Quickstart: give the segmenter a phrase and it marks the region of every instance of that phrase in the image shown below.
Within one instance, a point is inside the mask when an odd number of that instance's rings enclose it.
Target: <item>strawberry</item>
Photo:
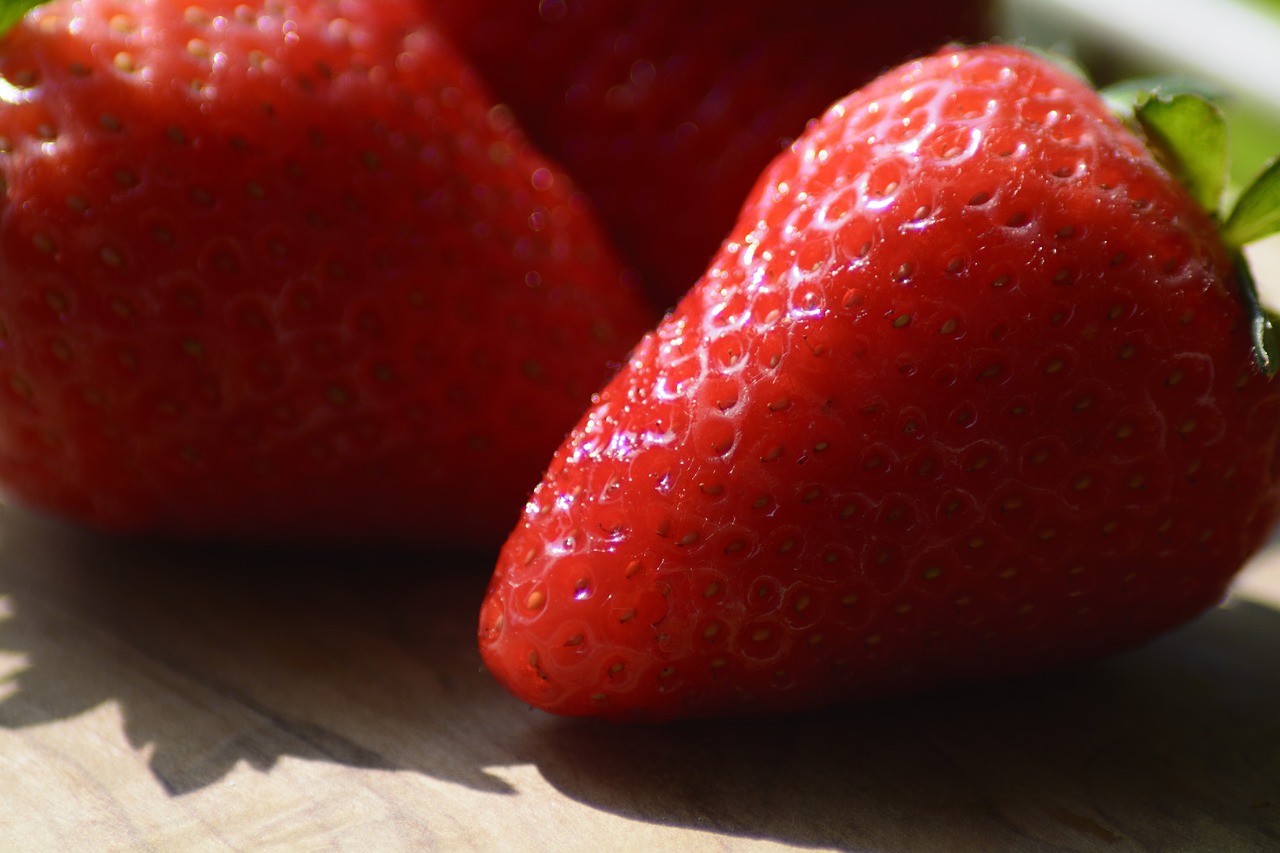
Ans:
[[[58,0],[28,12],[0,43],[0,179],[0,483],[22,501],[113,531],[258,539],[406,540],[497,548],[552,452],[605,378],[655,317],[623,281],[623,269],[568,177],[543,158],[411,0],[205,0]]]
[[[787,4],[756,0],[692,3],[682,0],[636,0],[621,3],[586,0],[435,0],[435,14],[544,151],[563,164],[596,203],[604,224],[662,305],[673,305],[705,269],[761,169],[826,105],[894,63],[952,40],[984,37],[989,0],[905,0],[893,3],[834,0]]]
[[[947,50],[894,70],[836,104],[764,172],[729,239],[694,289],[640,345],[560,448],[500,556],[480,614],[479,641],[487,667],[520,699],[552,712],[633,720],[790,711],[1068,665],[1132,646],[1194,617],[1219,601],[1233,574],[1264,539],[1280,512],[1280,387],[1257,340],[1273,337],[1238,262],[1240,243],[1275,228],[1280,168],[1244,195],[1223,231],[1197,200],[1214,197],[1214,184],[1178,144],[1149,149],[1083,81],[1036,55],[1005,46]],[[1154,141],[1187,117],[1154,98],[1141,113]],[[1174,168],[1197,178],[1195,196],[1170,174]]]

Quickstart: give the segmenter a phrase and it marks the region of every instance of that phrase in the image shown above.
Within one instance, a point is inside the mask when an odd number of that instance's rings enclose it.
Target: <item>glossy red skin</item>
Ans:
[[[480,646],[488,667],[521,700],[553,712],[634,720],[791,710],[1020,673],[1087,659],[1140,643],[1214,606],[1240,565],[1262,542],[1278,516],[1280,384],[1259,374],[1229,261],[1210,221],[1081,82],[1035,57],[1007,47],[941,54],[894,71],[837,105],[765,173],[729,241],[698,286],[641,345],[558,452],[500,558],[480,616]]]
[[[29,15],[0,46],[0,73],[12,89],[0,104],[0,172],[7,191],[0,212],[0,483],[20,500],[107,530],[236,539],[377,541],[497,548],[559,441],[654,317],[624,280],[621,267],[572,183],[538,154],[411,0],[353,0],[250,2],[50,2]]]
[[[844,0],[779,3],[768,0],[623,0],[435,0],[438,18],[504,101],[510,104],[540,148],[566,168],[593,199],[608,230],[663,306],[672,306],[703,273],[761,170],[824,108],[890,66],[935,49],[950,40],[975,41],[987,37],[987,0],[899,0],[893,3]]]

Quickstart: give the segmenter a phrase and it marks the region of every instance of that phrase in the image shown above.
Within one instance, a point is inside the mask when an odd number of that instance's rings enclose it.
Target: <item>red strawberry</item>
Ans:
[[[1280,386],[1255,361],[1251,311],[1214,222],[1083,82],[1038,57],[1008,47],[944,52],[893,71],[835,105],[765,172],[727,243],[692,293],[641,344],[558,452],[500,556],[480,617],[480,644],[487,665],[520,699],[553,712],[635,719],[792,710],[1075,662],[1134,645],[1218,603],[1233,573],[1266,537],[1280,508]],[[1230,233],[1247,236],[1251,226],[1233,217]]]
[[[652,316],[621,282],[621,269],[568,179],[545,162],[426,20],[416,0],[290,0],[286,2],[66,0],[31,11],[0,44],[0,172],[5,190],[0,226],[0,483],[24,500],[106,529],[214,536],[426,539],[457,544],[500,543],[550,454]]]
[[[905,0],[893,3],[834,0],[786,4],[760,0],[691,3],[686,0],[634,0],[622,3],[578,0],[435,0],[438,17],[502,98],[510,104],[540,148],[563,164],[594,200],[607,228],[665,306],[673,304],[705,269],[761,169],[828,103],[910,55],[935,49],[949,39],[976,39],[984,34],[988,0]]]

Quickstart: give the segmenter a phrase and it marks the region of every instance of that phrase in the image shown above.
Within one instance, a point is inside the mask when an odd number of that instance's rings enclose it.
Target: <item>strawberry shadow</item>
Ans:
[[[491,563],[483,558],[242,551],[108,540],[0,505],[0,662],[20,661],[0,676],[0,729],[21,730],[72,719],[111,703],[117,704],[128,745],[146,758],[153,777],[173,796],[214,785],[242,763],[265,772],[286,756],[353,767],[423,773],[485,792],[511,793],[509,784],[482,769],[508,763],[509,752],[490,734],[527,716],[523,708],[504,704],[502,691],[483,671],[474,644],[474,621]]]
[[[487,793],[521,795],[500,776],[504,767],[530,764],[558,793],[602,813],[729,838],[765,839],[795,846],[896,851],[1185,849],[1193,833],[1197,849],[1280,850],[1280,674],[1270,650],[1280,647],[1280,611],[1239,601],[1138,652],[1069,672],[846,709],[778,719],[744,719],[636,727],[552,718],[514,701],[484,672],[474,645],[474,618],[490,565],[486,557],[237,552],[111,541],[0,506],[0,733],[69,721],[108,705],[118,708],[124,738],[171,797],[214,786],[243,764],[265,773],[285,758],[428,776]]]
[[[1280,670],[1272,661],[1280,644],[1280,611],[1238,601],[1137,652],[1067,672],[792,718],[729,720],[634,728],[547,718],[524,739],[523,752],[554,788],[573,799],[632,819],[822,848],[895,851],[1185,849],[1194,835],[1195,849],[1280,850]]]

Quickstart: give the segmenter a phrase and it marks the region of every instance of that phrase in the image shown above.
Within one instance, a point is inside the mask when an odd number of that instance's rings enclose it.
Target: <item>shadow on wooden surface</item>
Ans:
[[[583,721],[556,721],[531,734],[528,751],[551,784],[572,798],[642,819],[840,849],[888,851],[991,850],[1280,850],[1280,678],[1272,658],[1280,646],[1280,613],[1258,605],[1238,602],[1143,650],[1075,671],[800,717],[781,725],[765,720],[696,723],[627,731]]]
[[[128,741],[171,797],[214,788],[241,762],[268,773],[284,757],[357,769],[422,774],[499,797],[494,809],[527,795],[505,779],[504,768],[532,765],[558,797],[625,820],[798,845],[873,850],[1280,850],[1280,668],[1272,663],[1280,643],[1280,611],[1239,601],[1138,652],[1066,673],[782,720],[739,720],[634,728],[551,718],[509,698],[483,671],[474,643],[475,614],[489,571],[484,559],[339,556],[218,552],[111,542],[0,508],[0,730],[27,731],[116,703]]]
[[[149,768],[171,794],[182,794],[216,783],[242,761],[262,771],[289,756],[361,768],[417,771],[486,791],[507,792],[510,786],[481,768],[503,763],[507,753],[469,729],[479,720],[475,706],[503,707],[506,694],[483,673],[474,644],[474,625],[488,570],[480,561],[454,557],[429,566],[425,557],[213,550],[108,540],[0,507],[0,607],[7,601],[8,619],[0,608],[0,653],[19,654],[25,661],[0,704],[0,727],[17,728],[70,718],[111,700],[120,704],[129,744],[150,754]]]

